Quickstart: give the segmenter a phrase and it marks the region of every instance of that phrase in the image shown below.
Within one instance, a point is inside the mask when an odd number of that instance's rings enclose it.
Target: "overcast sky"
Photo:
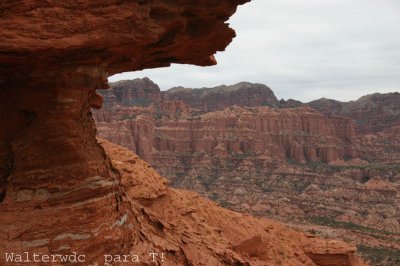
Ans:
[[[199,67],[187,65],[173,65],[168,68],[123,73],[110,77],[110,81],[148,76],[164,90],[176,86],[193,87],[193,88],[217,86],[223,84],[229,85],[242,81],[267,84],[274,91],[278,98],[291,98],[304,101],[309,101],[323,97],[346,101],[356,99],[363,95],[376,92],[389,92],[400,91],[400,0],[255,0],[239,8],[229,22],[238,35],[224,52],[216,54],[218,65],[211,67]]]

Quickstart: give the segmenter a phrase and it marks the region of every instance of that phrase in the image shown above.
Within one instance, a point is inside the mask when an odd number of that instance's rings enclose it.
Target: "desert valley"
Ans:
[[[235,85],[196,89],[177,87],[164,92],[149,78],[108,82],[116,74],[166,67],[176,64],[204,67],[217,65],[216,52],[223,52],[236,36],[229,21],[238,8],[250,0],[131,0],[72,0],[58,1],[0,0],[0,215],[0,266],[43,265],[121,266],[130,265],[196,266],[242,265],[247,266],[340,266],[399,265],[400,235],[400,96],[398,92],[367,95],[350,103],[324,99],[305,103],[295,100],[279,100],[267,85],[244,82]],[[273,12],[262,9],[261,18],[276,14],[280,11],[309,5],[295,1]]]
[[[336,238],[355,244],[363,255],[377,264],[396,265],[400,257],[400,93],[378,94],[367,95],[355,101],[345,103],[327,99],[322,99],[306,103],[293,100],[278,100],[271,89],[264,85],[244,82],[235,85],[196,89],[178,87],[162,92],[154,82],[146,78],[127,81],[122,81],[111,84],[111,89],[100,91],[104,98],[104,107],[94,113],[99,136],[129,149],[145,160],[169,180],[172,186],[196,191],[225,207],[241,212],[280,220],[289,226],[315,235]]]

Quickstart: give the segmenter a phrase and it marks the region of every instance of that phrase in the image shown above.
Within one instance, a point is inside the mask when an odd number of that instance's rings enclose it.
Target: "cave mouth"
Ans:
[[[28,130],[30,125],[35,121],[37,117],[37,113],[33,111],[24,109],[12,110],[12,106],[16,106],[11,103],[6,103],[8,110],[11,110],[8,115],[11,120],[7,128],[3,128],[2,136],[3,138],[1,141],[4,143],[0,143],[0,148],[3,150],[0,154],[0,163],[1,161],[0,170],[0,204],[5,200],[7,188],[13,171],[14,165],[14,154],[12,144],[17,135],[24,131],[24,130]]]
[[[7,186],[6,184],[2,185],[4,184],[0,185],[0,203],[2,203],[5,197],[6,193],[5,193]]]
[[[8,179],[11,174],[13,166],[13,156],[7,155],[6,155],[4,160],[1,160],[5,162],[4,163],[1,168],[0,171],[0,203],[2,203],[3,202],[5,198],[8,185]]]

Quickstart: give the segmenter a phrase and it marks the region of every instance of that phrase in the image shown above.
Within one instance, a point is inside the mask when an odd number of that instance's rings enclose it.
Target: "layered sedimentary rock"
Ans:
[[[205,66],[215,64],[214,53],[225,49],[235,34],[225,21],[235,12],[238,5],[249,1],[246,0],[204,1],[194,3],[190,1],[128,1],[110,0],[100,3],[91,1],[65,2],[40,2],[19,0],[11,2],[2,2],[0,8],[2,12],[0,31],[4,37],[0,45],[0,65],[1,81],[17,81],[42,78],[49,81],[49,77],[58,77],[58,80],[65,81],[67,72],[90,81],[94,88],[95,82],[114,73],[164,66],[174,63],[187,63]]]
[[[6,176],[4,200],[0,203],[1,214],[0,219],[0,238],[1,264],[6,265],[4,253],[40,252],[47,254],[55,254],[77,252],[84,254],[89,262],[101,263],[100,255],[128,251],[132,244],[133,235],[127,226],[117,226],[119,221],[130,212],[128,203],[123,200],[123,189],[119,184],[119,177],[113,170],[101,147],[97,143],[95,137],[96,131],[90,115],[89,99],[91,91],[64,86],[54,87],[39,83],[37,87],[5,88],[1,91],[1,107],[5,107],[5,121],[11,121],[3,130],[3,140],[6,145],[6,159],[12,164]],[[30,90],[34,91],[34,95],[27,94]]]
[[[354,255],[354,247],[339,242],[314,239],[272,223],[245,216],[222,209],[192,193],[178,191],[167,188],[164,180],[129,152],[105,143],[101,147],[95,138],[96,131],[90,113],[90,107],[100,108],[103,100],[95,91],[107,87],[106,76],[122,71],[167,66],[171,63],[214,64],[213,53],[225,48],[235,34],[225,22],[245,0],[199,1],[72,1],[32,1],[20,0],[0,2],[0,32],[2,36],[0,47],[0,259],[0,265],[14,265],[5,257],[5,253],[45,255],[40,262],[61,265],[60,259],[48,255],[77,253],[85,256],[85,263],[92,265],[104,265],[104,253],[112,256],[138,254],[142,263],[151,263],[150,252],[158,252],[154,264],[175,265],[243,265],[290,264],[325,265],[339,262],[345,265],[362,265]],[[166,109],[173,109],[174,105],[166,104]],[[114,265],[122,264],[118,258]]]
[[[377,93],[364,96],[355,101],[346,102],[342,102],[326,99],[322,99],[311,102],[307,104],[325,114],[342,116],[354,119],[358,130],[361,134],[370,133],[375,133],[385,129],[400,125],[400,93],[396,92],[384,94]]]
[[[240,91],[247,95],[259,90],[264,95],[277,100],[273,93],[268,87],[249,83],[242,83],[232,86],[223,86],[215,88],[191,90],[185,89],[173,89],[164,93],[159,91],[158,86],[145,78],[132,81],[122,81],[113,85],[112,89],[100,92],[105,96],[106,107],[94,113],[99,129],[100,136],[126,146],[151,163],[161,161],[157,156],[163,157],[167,154],[173,157],[182,154],[190,154],[205,153],[213,155],[227,155],[233,153],[247,154],[252,153],[257,153],[269,158],[274,162],[285,162],[290,159],[299,162],[330,162],[349,160],[357,158],[356,152],[351,143],[356,135],[351,119],[336,117],[327,117],[307,107],[292,109],[276,109],[268,107],[246,108],[240,106],[262,105],[263,99],[242,103],[230,94]],[[218,109],[226,106],[231,106],[223,110],[212,112],[207,112],[207,108]],[[217,104],[212,107],[201,107],[204,102]],[[233,102],[220,103],[219,99],[227,99]],[[121,102],[119,95],[129,95]],[[188,92],[182,92],[183,97],[178,97],[180,90]],[[172,101],[176,97],[181,101]],[[117,103],[109,106],[108,102]]]
[[[27,214],[21,213],[19,218],[29,219],[31,227],[24,228],[22,223],[7,215],[1,217],[3,228],[7,228],[7,242],[1,246],[4,251],[19,254],[23,252],[35,252],[39,254],[69,254],[74,251],[84,256],[85,263],[102,263],[112,260],[120,262],[123,255],[135,254],[144,265],[153,262],[149,252],[157,253],[155,261],[164,265],[269,265],[286,264],[303,265],[365,265],[355,255],[355,247],[336,241],[319,239],[287,229],[275,222],[256,219],[250,216],[232,212],[222,208],[211,202],[200,197],[196,193],[171,189],[166,184],[166,179],[157,174],[149,165],[124,148],[99,139],[100,148],[115,176],[114,181],[98,176],[87,178],[83,188],[74,194],[64,188],[65,194],[51,191],[37,193],[30,187],[20,193],[18,205],[26,208]],[[117,183],[121,194],[104,193]],[[23,243],[11,239],[22,231]],[[1,256],[0,261],[3,265],[14,265]],[[48,199],[60,196],[58,204]],[[119,264],[133,263],[129,255],[128,260]],[[110,254],[113,256],[105,258],[102,254]],[[94,221],[101,221],[100,225],[93,224]],[[32,212],[29,208],[36,208],[37,212]],[[52,239],[53,232],[58,234]],[[87,197],[84,201],[78,197]],[[37,206],[28,206],[34,202]],[[39,220],[42,225],[35,225]],[[58,261],[51,264],[58,265]]]
[[[242,82],[237,84],[229,86],[224,85],[212,88],[207,88],[195,89],[180,87],[173,88],[162,93],[165,100],[176,101],[182,101],[192,108],[204,111],[212,111],[221,110],[227,107],[235,105],[252,107],[257,106],[263,106],[278,107],[279,103],[272,90],[263,84],[255,84],[246,82]]]
[[[130,81],[122,81],[112,85],[112,89],[101,91],[105,98],[105,108],[95,112],[95,116],[99,130],[101,136],[127,147],[152,163],[158,161],[157,156],[164,153],[177,154],[192,154],[203,152],[211,154],[250,153],[261,153],[276,162],[291,160],[299,162],[330,162],[353,159],[357,157],[356,150],[352,147],[351,142],[355,137],[355,130],[351,119],[336,117],[327,117],[306,107],[295,109],[274,109],[269,107],[243,108],[238,106],[264,105],[266,99],[260,98],[256,101],[250,101],[245,97],[232,97],[232,93],[240,92],[246,95],[252,95],[256,90],[274,100],[270,105],[278,105],[276,98],[271,90],[267,87],[259,84],[241,83],[231,86],[192,90],[180,88],[160,93],[158,86],[147,78]],[[231,106],[221,111],[207,112],[207,109],[219,109],[227,106]],[[214,104],[213,107],[202,107],[204,102]],[[108,105],[109,101],[116,105]],[[127,98],[119,97],[126,94]],[[183,91],[181,97],[178,92]],[[245,99],[245,103],[238,100]],[[176,98],[180,101],[170,100]],[[227,102],[221,101],[228,98]]]
[[[105,99],[103,109],[110,110],[114,105],[131,106],[147,106],[151,104],[161,104],[161,93],[158,85],[152,82],[149,78],[145,78],[141,79],[122,81],[111,83],[112,90],[101,90],[100,93]]]
[[[391,124],[379,123],[372,126],[381,132],[363,134],[357,116],[342,117],[322,114],[303,103],[292,100],[279,102],[280,109],[262,106],[246,107],[247,103],[234,103],[242,106],[231,106],[220,111],[206,112],[204,108],[194,109],[189,106],[194,98],[187,102],[167,101],[162,96],[160,101],[147,101],[147,105],[126,105],[120,102],[111,108],[96,111],[94,115],[101,136],[120,144],[136,152],[170,180],[175,187],[192,189],[231,209],[279,219],[294,227],[317,234],[344,239],[360,246],[368,258],[387,265],[394,265],[398,262],[400,229],[399,191],[400,169],[399,129]],[[131,81],[131,85],[149,84],[148,79]],[[365,115],[369,121],[377,121],[372,111]],[[130,85],[126,90],[144,90]],[[115,95],[112,88],[104,95]],[[152,83],[151,90],[156,92],[157,86]],[[385,106],[381,103],[376,109],[381,109]]]
[[[153,246],[160,252],[164,252],[165,259],[162,265],[281,265],[365,265],[354,255],[355,249],[351,245],[336,241],[319,239],[312,236],[289,230],[272,221],[256,219],[248,215],[236,213],[224,209],[192,192],[176,190],[166,186],[166,179],[158,175],[151,167],[129,151],[119,146],[100,140],[114,167],[120,174],[127,198],[131,199],[131,208],[135,211],[136,219],[140,221],[140,238],[135,240],[135,252],[144,252]]]
[[[183,154],[195,154],[204,153],[212,155],[245,154],[258,154],[268,158],[271,163],[287,162],[285,160],[293,160],[297,162],[332,162],[340,160],[348,160],[356,158],[356,154],[350,144],[351,139],[355,136],[353,125],[349,119],[335,118],[328,118],[308,108],[278,110],[267,107],[253,108],[232,107],[224,110],[201,115],[183,114],[176,115],[165,112],[163,108],[147,108],[149,114],[143,113],[135,117],[135,108],[125,110],[124,114],[131,114],[135,119],[124,119],[125,115],[118,112],[106,114],[100,111],[96,113],[97,124],[99,128],[100,136],[110,139],[127,146],[151,163],[160,162],[164,156],[169,155],[171,161],[177,160]],[[115,137],[120,138],[127,137],[126,142],[113,139]]]
[[[228,86],[224,85],[211,88],[204,88],[196,89],[180,87],[172,88],[166,91],[161,91],[157,84],[146,77],[145,78],[132,80],[123,80],[109,84],[112,90],[99,91],[104,96],[107,109],[116,104],[124,106],[148,106],[152,104],[158,105],[162,102],[183,102],[189,107],[197,110],[201,112],[206,112],[220,110],[233,105],[254,107],[257,106],[262,106],[279,107],[280,103],[270,88],[262,84],[255,84],[246,82],[242,82],[237,84]]]

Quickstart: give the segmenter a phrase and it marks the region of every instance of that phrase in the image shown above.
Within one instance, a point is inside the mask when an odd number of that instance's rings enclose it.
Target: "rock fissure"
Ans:
[[[9,181],[9,177],[11,176],[12,170],[14,167],[14,162],[12,150],[7,152],[5,147],[1,147],[3,151],[3,148],[5,152],[6,151],[2,156],[0,153],[1,158],[0,159],[1,166],[0,171],[0,204],[2,203],[6,195],[7,188]]]

